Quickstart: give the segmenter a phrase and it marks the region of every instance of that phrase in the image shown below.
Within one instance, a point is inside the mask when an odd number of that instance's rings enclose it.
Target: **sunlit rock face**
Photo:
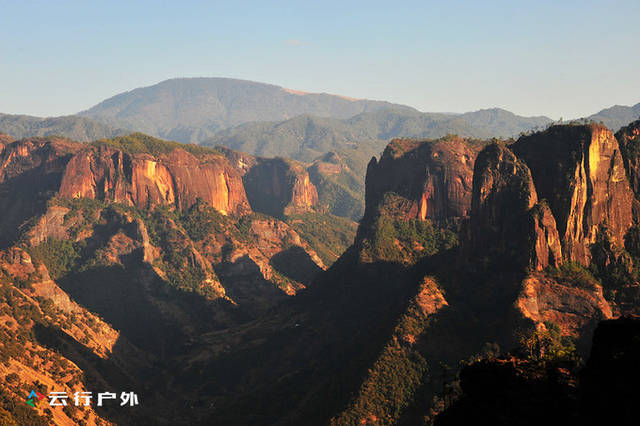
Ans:
[[[519,159],[504,144],[492,144],[483,149],[476,160],[473,184],[470,251],[473,256],[483,256],[487,258],[499,259],[518,268],[527,267],[537,270],[541,270],[550,265],[556,266],[562,263],[562,251],[554,217],[546,203],[539,202],[535,186],[529,169],[525,163]]]
[[[181,149],[176,149],[167,154],[155,156],[148,154],[130,154],[106,146],[85,148],[70,160],[65,170],[60,187],[60,197],[77,198],[82,197],[123,203],[143,208],[164,204],[172,204],[182,208],[191,207],[199,197],[223,214],[241,214],[250,212],[240,173],[223,157],[215,155],[206,155],[199,158]]]
[[[627,180],[619,145],[613,134],[606,127],[597,125],[563,125],[552,127],[545,131],[521,138],[511,147],[514,153],[526,162],[530,169],[540,199],[546,199],[555,218],[562,243],[564,255],[566,259],[588,265],[590,258],[589,245],[595,242],[599,227],[605,224],[617,244],[622,244],[625,233],[632,223],[633,194]]]
[[[636,200],[640,200],[640,120],[638,120],[620,129],[615,135],[619,144],[627,176],[630,182],[631,188],[635,194]],[[640,212],[640,203],[636,202],[634,206],[636,212]]]
[[[272,159],[260,158],[255,158],[243,164],[251,164],[244,175],[243,180],[249,201],[253,210],[278,217],[286,215],[311,211],[318,205],[318,191],[311,181],[308,172],[302,164],[292,161],[279,158]]]
[[[370,218],[377,213],[385,211],[397,218],[406,219],[443,219],[468,216],[471,206],[471,195],[474,161],[485,143],[454,137],[432,141],[422,141],[403,139],[394,140],[388,145],[379,161],[372,159],[367,169],[366,188],[366,205],[365,218]],[[385,199],[385,194],[395,194],[394,200]]]

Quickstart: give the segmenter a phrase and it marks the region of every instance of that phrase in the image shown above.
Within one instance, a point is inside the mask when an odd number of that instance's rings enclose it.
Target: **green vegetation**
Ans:
[[[563,264],[558,268],[550,268],[549,272],[552,277],[560,283],[563,284],[574,287],[578,287],[588,289],[595,289],[600,287],[600,282],[594,277],[592,273],[580,264],[576,262],[568,262]]]
[[[25,425],[34,426],[46,426],[51,424],[47,418],[40,416],[37,411],[26,405],[24,399],[17,398],[5,390],[0,387],[0,425],[5,426],[21,426]]]
[[[347,219],[341,218],[330,214],[306,213],[305,214],[293,215],[287,217],[286,222],[295,229],[298,233],[316,252],[323,261],[326,266],[330,266],[353,242],[357,228],[357,224]]]
[[[48,202],[48,206],[62,206],[71,210],[64,216],[64,224],[67,225],[71,222],[74,224],[68,227],[70,238],[75,239],[80,233],[91,230],[95,224],[100,218],[100,214],[107,205],[105,202],[88,198],[74,198],[70,199],[66,198],[53,197]]]
[[[420,352],[417,342],[421,337],[429,323],[429,317],[423,313],[416,298],[411,301],[407,310],[400,318],[394,330],[390,340],[370,369],[359,392],[347,409],[331,421],[331,425],[386,424],[394,424],[404,410],[412,401],[414,394],[429,370],[427,362]],[[431,291],[435,292],[439,291],[435,280],[427,277],[424,281],[424,286]]]
[[[390,217],[383,215],[376,220],[373,237],[364,241],[365,252],[377,259],[383,259],[388,261],[407,262],[414,262],[421,258],[431,256],[443,250],[449,249],[458,245],[458,236],[447,224],[437,224],[429,220],[423,221],[415,219],[403,220],[396,220]]]
[[[536,362],[545,363],[571,362],[575,363],[578,359],[576,353],[575,343],[571,337],[563,336],[561,330],[557,324],[550,321],[545,321],[545,330],[532,330],[520,336],[520,344],[528,359]]]
[[[636,224],[630,227],[625,236],[624,242],[624,246],[628,253],[635,258],[640,258],[640,225]]]
[[[112,137],[124,134],[126,131],[121,129],[117,129],[99,122],[87,118],[76,116],[69,116],[44,118],[21,115],[0,114],[0,133],[5,133],[10,135],[15,139],[20,139],[30,137],[48,137],[59,136],[82,142],[86,142],[102,138]]]
[[[502,109],[492,109],[460,114],[422,113],[414,110],[393,108],[370,112],[364,112],[347,119],[325,118],[304,115],[294,117],[285,121],[265,123],[249,123],[218,132],[214,137],[203,142],[204,145],[223,145],[241,151],[264,156],[283,156],[301,161],[309,162],[326,152],[351,148],[356,145],[367,150],[369,158],[383,150],[390,139],[402,137],[423,139],[428,138],[437,138],[452,134],[476,138],[511,137],[533,128],[545,126],[552,121],[545,117],[520,117]]]
[[[630,227],[625,236],[624,248],[620,247],[612,242],[611,236],[608,230],[604,227],[600,228],[596,237],[596,242],[591,245],[592,260],[590,265],[590,269],[593,273],[602,283],[605,297],[611,302],[622,301],[617,299],[617,294],[629,284],[637,282],[640,277],[640,234],[640,227],[637,225]]]
[[[7,316],[13,319],[6,322],[7,328],[0,326],[0,364],[6,367],[24,365],[50,378],[60,385],[65,384],[80,383],[81,377],[79,370],[75,369],[60,353],[61,343],[58,335],[59,329],[64,327],[69,331],[72,322],[80,326],[77,318],[69,319],[75,314],[68,314],[54,307],[50,299],[40,297],[30,298],[9,284],[0,284],[0,316]],[[22,382],[20,373],[6,374],[5,381],[0,388],[0,425],[43,425],[52,424],[51,412],[45,410],[44,417],[38,415],[38,412],[25,404],[25,397],[30,389],[35,389],[47,395],[47,387],[36,380],[32,382],[31,375],[27,374],[27,382]]]
[[[218,129],[225,129],[248,121],[255,122],[277,121],[303,114],[325,115],[329,113],[337,117],[351,117],[362,112],[394,107],[409,110],[411,108],[385,102],[364,100],[352,101],[339,96],[323,94],[309,94],[303,97],[291,94],[279,87],[267,84],[224,78],[182,78],[167,80],[153,86],[134,90],[117,96],[97,105],[81,114],[111,124],[183,142],[201,142],[213,136]]]
[[[171,210],[161,205],[144,217],[152,245],[162,247],[162,258],[157,265],[165,272],[167,282],[173,287],[183,291],[199,293],[204,296],[213,298],[217,296],[212,288],[204,284],[206,273],[201,266],[194,262],[191,247],[177,225],[182,214]],[[196,231],[199,219],[204,220],[204,225],[214,227],[216,222],[207,218],[203,212],[207,211],[207,206],[202,204],[185,213],[185,218],[195,236],[204,238],[207,234]]]
[[[190,144],[185,144],[167,141],[160,139],[141,133],[134,133],[124,136],[120,136],[108,139],[102,139],[91,143],[96,146],[109,146],[121,150],[130,154],[141,153],[146,153],[154,155],[167,154],[178,148],[182,149],[195,155],[210,154],[221,154],[216,149]]]
[[[198,197],[195,204],[185,210],[176,213],[176,217],[191,239],[195,242],[201,241],[210,234],[222,232],[224,228],[222,222],[228,219]]]
[[[39,263],[43,263],[47,268],[52,278],[57,279],[67,274],[75,267],[80,256],[77,246],[72,242],[68,240],[47,239],[39,245],[31,247],[28,250],[33,260]]]
[[[325,154],[317,159],[312,166],[307,169],[311,180],[318,190],[318,204],[323,209],[337,216],[346,217],[356,221],[360,220],[364,212],[365,175],[368,163],[375,153],[367,146],[356,146]],[[323,171],[323,167],[331,167],[335,170]]]

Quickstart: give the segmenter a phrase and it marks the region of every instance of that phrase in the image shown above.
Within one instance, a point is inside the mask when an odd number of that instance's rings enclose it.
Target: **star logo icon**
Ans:
[[[35,408],[40,400],[41,400],[47,397],[46,396],[40,393],[33,390],[32,390],[29,395],[27,399],[26,403],[32,407]]]

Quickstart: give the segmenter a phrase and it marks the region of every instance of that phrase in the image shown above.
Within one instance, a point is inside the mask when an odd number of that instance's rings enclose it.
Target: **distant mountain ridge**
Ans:
[[[46,118],[0,114],[0,131],[16,138],[58,135],[81,141],[113,137],[137,131],[165,139],[209,145],[223,145],[257,155],[282,156],[309,162],[328,152],[354,147],[356,143],[370,153],[378,154],[389,140],[397,137],[436,138],[451,134],[474,138],[511,137],[552,123],[549,117],[521,117],[503,109],[493,108],[464,113],[423,113],[411,107],[388,102],[349,98],[345,96],[304,92],[269,84],[226,78],[176,78],[116,95],[74,116]],[[633,106],[612,106],[586,118],[604,124],[614,131],[640,117],[640,103]]]
[[[615,132],[627,124],[640,118],[640,102],[632,106],[628,106],[616,105],[602,110],[586,118],[596,122],[601,122],[613,131]]]
[[[311,161],[326,152],[351,147],[357,144],[375,154],[382,150],[390,139],[400,137],[419,138],[439,138],[453,133],[463,137],[482,138],[517,136],[521,132],[548,125],[553,121],[546,117],[522,117],[502,109],[494,108],[461,114],[424,113],[413,110],[405,110],[393,109],[362,113],[347,119],[322,118],[304,115],[280,122],[268,122],[248,123],[219,132],[212,138],[202,143],[206,145],[223,145],[238,150],[264,156],[284,156],[303,161]]]
[[[247,122],[285,120],[305,113],[321,117],[348,118],[363,112],[392,108],[415,111],[412,107],[382,101],[360,100],[334,95],[299,92],[269,84],[226,78],[178,78],[164,81],[151,86],[135,89],[112,97],[85,111],[80,111],[79,115],[99,120],[112,126],[130,128],[156,136],[183,142],[198,142],[213,136],[216,131]]]
[[[48,117],[44,118],[25,115],[13,115],[0,113],[0,132],[10,135],[16,139],[21,139],[27,137],[61,136],[81,142],[85,142],[118,136],[130,133],[128,130],[116,128],[88,118],[76,116]]]

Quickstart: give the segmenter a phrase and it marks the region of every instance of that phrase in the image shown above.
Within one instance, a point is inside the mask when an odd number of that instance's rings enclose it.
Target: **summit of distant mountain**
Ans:
[[[596,122],[601,122],[613,131],[617,131],[622,127],[640,118],[640,102],[632,106],[628,106],[616,105],[602,110],[586,118]]]
[[[136,89],[114,96],[83,112],[78,115],[93,118],[116,127],[130,128],[156,136],[184,142],[198,142],[213,136],[216,131],[248,122],[285,120],[303,114],[309,114],[320,117],[349,118],[360,113],[392,108],[414,111],[411,107],[380,101],[356,99],[322,93],[309,93],[287,89],[274,85],[228,78],[178,78],[164,81],[155,85]]]

